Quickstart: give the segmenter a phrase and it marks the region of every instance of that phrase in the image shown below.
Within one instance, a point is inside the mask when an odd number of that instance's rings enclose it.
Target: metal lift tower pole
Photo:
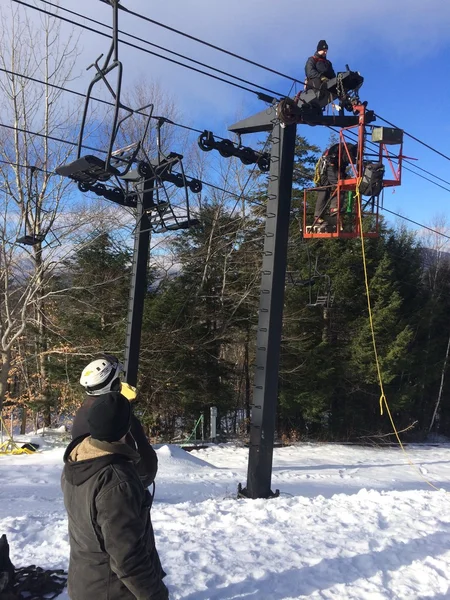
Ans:
[[[137,386],[137,381],[142,324],[145,298],[148,284],[147,279],[151,226],[149,209],[153,206],[153,193],[154,181],[152,177],[140,179],[137,206],[135,238],[128,312],[124,367],[127,383],[133,386]]]
[[[278,387],[278,378],[287,258],[287,245],[288,241],[296,135],[296,124],[288,125],[284,129],[276,118],[275,109],[271,108],[228,128],[238,133],[247,133],[265,131],[271,131],[271,163],[269,181],[260,298],[255,371],[250,436],[250,444],[247,483],[246,488],[240,490],[240,494],[252,498],[268,498],[274,495],[271,490],[271,481]]]
[[[375,119],[373,111],[365,111],[366,103],[361,104],[357,92],[364,81],[360,74],[348,69],[327,83],[329,93],[322,95],[313,90],[304,91],[301,105],[288,97],[278,102],[278,107],[273,106],[235,124],[228,129],[239,134],[262,132],[272,132],[271,164],[267,208],[257,342],[250,438],[249,462],[246,488],[238,488],[240,495],[252,498],[268,498],[275,495],[271,490],[271,478],[278,386],[278,375],[281,340],[290,210],[297,124],[350,126],[369,123]],[[354,112],[352,116],[341,115],[335,116],[324,115],[322,110],[330,101],[330,97],[340,99],[344,109]]]

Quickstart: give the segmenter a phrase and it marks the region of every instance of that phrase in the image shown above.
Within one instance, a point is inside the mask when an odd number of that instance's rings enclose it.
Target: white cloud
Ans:
[[[124,6],[159,21],[303,80],[304,59],[314,50],[318,39],[326,39],[330,47],[330,56],[337,67],[342,69],[347,62],[354,68],[362,70],[367,61],[378,60],[381,66],[396,57],[408,63],[418,58],[431,57],[449,43],[450,5],[446,0],[395,0],[368,0],[362,3],[358,0],[349,0],[344,4],[335,1],[325,0],[318,5],[317,0],[229,0],[225,3],[214,0],[175,0],[158,3],[144,3],[140,0],[123,0]],[[125,64],[126,86],[140,78],[156,79],[171,93],[179,96],[186,118],[203,116],[210,120],[219,111],[226,121],[235,110],[234,106],[244,98],[251,102],[251,95],[157,58],[123,46],[121,50],[121,57]],[[214,51],[121,11],[120,16],[120,28],[151,41],[284,93],[288,92],[290,85],[288,81]],[[79,0],[76,4],[76,11],[109,24],[112,12],[107,5],[89,0]],[[88,63],[107,48],[108,40],[87,32],[83,36],[84,52],[78,63]],[[69,7],[67,0],[63,0],[62,5]]]

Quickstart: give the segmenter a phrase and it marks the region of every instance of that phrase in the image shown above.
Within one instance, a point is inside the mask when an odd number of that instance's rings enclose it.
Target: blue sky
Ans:
[[[313,52],[319,39],[327,39],[330,57],[336,70],[343,70],[346,63],[366,77],[360,94],[375,112],[450,156],[450,123],[447,112],[450,85],[448,59],[450,52],[450,3],[446,0],[388,0],[348,0],[345,4],[324,0],[320,4],[315,0],[230,0],[224,3],[213,0],[172,0],[166,3],[137,0],[121,0],[126,7],[295,77],[303,80],[305,59]],[[142,79],[155,80],[171,95],[178,106],[184,123],[225,135],[227,126],[241,118],[264,108],[263,104],[250,94],[123,46],[120,54],[125,66],[125,89]],[[121,12],[120,27],[144,38],[283,93],[291,89],[289,81],[217,52]],[[437,214],[450,214],[450,193],[405,171],[402,186],[385,194],[385,207],[429,225]],[[407,138],[403,153],[418,160],[416,164],[450,182],[450,162]],[[112,10],[105,4],[92,0],[60,0],[60,5],[110,24]],[[85,32],[82,37],[82,51],[78,61],[81,73],[94,57],[107,49],[107,39]],[[297,130],[311,142],[324,147],[329,136],[327,129],[302,126]],[[88,78],[84,75],[72,87],[84,92]],[[253,145],[257,142],[249,136],[244,142]]]

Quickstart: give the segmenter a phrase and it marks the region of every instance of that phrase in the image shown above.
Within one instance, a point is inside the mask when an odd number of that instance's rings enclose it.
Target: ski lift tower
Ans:
[[[279,366],[287,256],[287,251],[297,124],[348,127],[367,124],[375,119],[374,112],[366,110],[366,103],[361,103],[357,93],[363,82],[361,75],[348,69],[328,82],[326,90],[302,92],[297,101],[286,98],[262,111],[229,127],[230,131],[240,135],[252,133],[269,132],[271,145],[270,165],[265,230],[256,349],[256,361],[254,377],[247,484],[245,488],[239,485],[239,496],[251,498],[269,498],[279,495],[278,489],[274,494],[271,489],[271,480],[278,386]],[[341,103],[341,112],[336,116],[323,115],[323,110],[328,103],[337,98]],[[345,110],[353,114],[344,115]]]

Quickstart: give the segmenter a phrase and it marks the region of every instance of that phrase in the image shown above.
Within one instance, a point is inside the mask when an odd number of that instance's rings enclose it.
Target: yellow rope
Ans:
[[[420,476],[429,486],[438,491],[441,490],[424,477],[422,473],[415,463],[410,458],[400,438],[392,416],[384,390],[380,364],[375,336],[368,278],[363,229],[362,212],[362,205],[359,187],[360,189],[361,177],[358,181],[356,189],[356,195],[359,217],[359,222],[363,264],[368,310],[372,341],[374,352],[377,371],[378,381],[381,393],[380,398],[380,414],[383,415],[383,405],[384,405],[392,426],[396,438],[409,464],[418,472]]]
[[[316,186],[318,186],[320,182],[321,177],[320,176],[320,167],[321,159],[319,159],[316,164],[315,167],[314,176],[313,181]]]

